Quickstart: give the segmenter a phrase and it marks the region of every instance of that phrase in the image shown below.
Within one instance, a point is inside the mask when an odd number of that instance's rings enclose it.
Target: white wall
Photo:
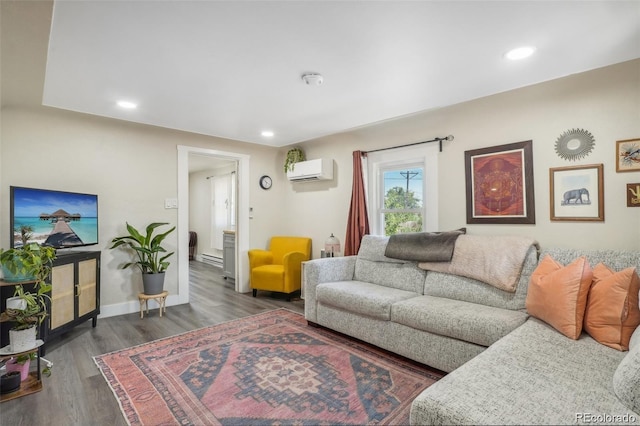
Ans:
[[[125,221],[141,228],[154,221],[177,224],[177,209],[164,209],[164,199],[177,197],[177,145],[184,145],[251,155],[251,164],[249,196],[256,213],[249,226],[251,247],[264,247],[273,229],[279,230],[286,229],[286,222],[278,219],[281,215],[279,200],[282,196],[282,184],[266,193],[259,188],[258,179],[263,174],[275,175],[280,168],[277,149],[154,127],[43,107],[31,108],[5,107],[1,109],[0,194],[0,246],[7,247],[9,243],[9,186],[22,186],[99,194],[99,245],[88,248],[102,251],[101,288],[102,314],[132,312],[137,309],[137,294],[141,289],[141,276],[135,269],[122,270],[117,267],[129,259],[123,250],[108,250],[110,240],[126,232]],[[166,278],[166,288],[172,296],[176,295],[178,287],[178,256],[174,256]],[[166,248],[172,251],[177,249],[177,232],[166,240]]]
[[[308,159],[327,157],[335,159],[336,175],[332,182],[292,183],[284,201],[289,206],[288,217],[291,232],[312,236],[314,257],[318,257],[325,239],[333,232],[344,244],[352,181],[352,151],[372,149],[416,142],[452,134],[456,139],[444,143],[443,152],[439,154],[439,220],[441,231],[466,226],[470,234],[513,234],[533,236],[544,246],[588,248],[640,249],[640,208],[626,208],[626,183],[640,182],[640,172],[615,173],[615,140],[640,138],[640,59],[504,93],[414,115],[318,139],[302,145]],[[510,225],[466,224],[464,151],[516,142],[533,140],[533,153],[536,225]],[[605,222],[551,222],[549,200],[549,168],[604,163]],[[575,127],[589,130],[595,138],[595,147],[589,156],[578,161],[566,161],[557,156],[554,149],[555,142],[562,133]],[[279,154],[284,162],[285,146]]]
[[[351,192],[352,152],[409,143],[453,134],[456,140],[444,143],[439,170],[439,223],[442,230],[465,226],[464,151],[532,139],[533,146],[536,216],[536,225],[466,225],[470,233],[531,235],[538,239],[542,246],[598,248],[640,249],[640,209],[627,208],[625,200],[626,183],[640,182],[640,173],[615,173],[614,153],[616,140],[640,137],[640,60],[622,64],[395,120],[308,142],[303,146],[308,158],[329,157],[335,160],[334,181],[290,184],[282,169],[287,148],[277,149],[164,129],[43,107],[3,107],[0,154],[0,246],[9,245],[9,185],[17,185],[99,194],[100,242],[96,249],[102,250],[101,297],[103,311],[135,310],[140,283],[139,274],[117,268],[126,259],[123,252],[107,249],[110,239],[124,232],[125,220],[139,227],[153,221],[177,222],[177,210],[164,210],[164,199],[177,197],[177,145],[183,145],[248,154],[251,158],[249,197],[254,216],[250,223],[250,247],[266,247],[271,236],[278,234],[308,235],[313,238],[313,255],[317,258],[325,240],[332,232],[344,243]],[[605,221],[600,223],[550,222],[549,217],[549,167],[604,163],[605,203]],[[556,156],[553,143],[561,133],[572,128],[584,128],[594,135],[596,142],[593,152],[580,162],[568,162]],[[174,293],[177,287],[177,256],[167,274],[167,289]],[[258,178],[265,174],[272,176],[275,185],[267,191],[258,188]],[[175,234],[166,241],[169,249],[176,249],[177,238]]]

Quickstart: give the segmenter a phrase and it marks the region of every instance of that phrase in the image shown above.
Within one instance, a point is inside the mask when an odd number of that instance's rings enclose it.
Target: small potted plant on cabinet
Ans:
[[[33,283],[16,284],[13,301],[8,305],[16,307],[8,307],[0,316],[0,321],[9,321],[15,324],[9,331],[9,338],[12,352],[20,352],[35,348],[38,327],[44,320],[47,315],[47,304],[48,294],[51,290],[51,284],[47,283],[56,254],[54,249],[50,247],[43,247],[35,243],[30,243],[21,247],[4,250],[0,250],[0,261],[4,271],[13,277],[13,281],[18,281],[19,278]],[[30,286],[30,289],[25,289],[25,286]]]
[[[111,249],[118,247],[124,246],[134,250],[137,260],[133,262],[126,263],[121,266],[122,269],[132,266],[136,266],[141,270],[142,274],[144,293],[148,295],[153,295],[163,293],[165,272],[170,264],[167,259],[175,253],[173,252],[167,253],[167,251],[161,244],[168,235],[176,229],[175,226],[163,233],[153,235],[155,229],[161,226],[170,225],[167,223],[151,223],[146,228],[145,234],[143,234],[127,222],[126,226],[129,235],[113,238]]]

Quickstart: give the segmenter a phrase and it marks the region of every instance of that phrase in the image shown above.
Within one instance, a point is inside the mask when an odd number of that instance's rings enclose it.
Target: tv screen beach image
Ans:
[[[98,244],[98,212],[97,195],[38,189],[12,187],[12,212],[13,244],[15,248],[27,243],[36,242],[43,245],[58,248],[64,248]]]

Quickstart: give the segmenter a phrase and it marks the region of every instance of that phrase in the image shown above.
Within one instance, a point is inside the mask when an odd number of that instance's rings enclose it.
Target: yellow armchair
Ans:
[[[273,236],[270,241],[269,250],[253,249],[248,251],[250,274],[250,283],[254,297],[257,297],[257,290],[262,290],[286,293],[289,301],[291,293],[301,289],[301,263],[311,258],[311,239],[305,237]]]

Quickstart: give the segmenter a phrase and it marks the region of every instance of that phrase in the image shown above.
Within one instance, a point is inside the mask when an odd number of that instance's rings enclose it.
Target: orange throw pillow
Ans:
[[[593,270],[593,283],[589,292],[584,321],[584,328],[595,340],[604,345],[623,351],[628,350],[631,335],[640,322],[640,309],[638,305],[638,294],[640,290],[640,280],[635,268],[631,267],[618,272],[613,271],[600,262]]]
[[[547,323],[569,338],[576,340],[581,334],[587,298],[593,275],[587,259],[583,256],[564,266],[547,255],[542,259],[532,275],[526,300],[526,308],[529,314]]]

